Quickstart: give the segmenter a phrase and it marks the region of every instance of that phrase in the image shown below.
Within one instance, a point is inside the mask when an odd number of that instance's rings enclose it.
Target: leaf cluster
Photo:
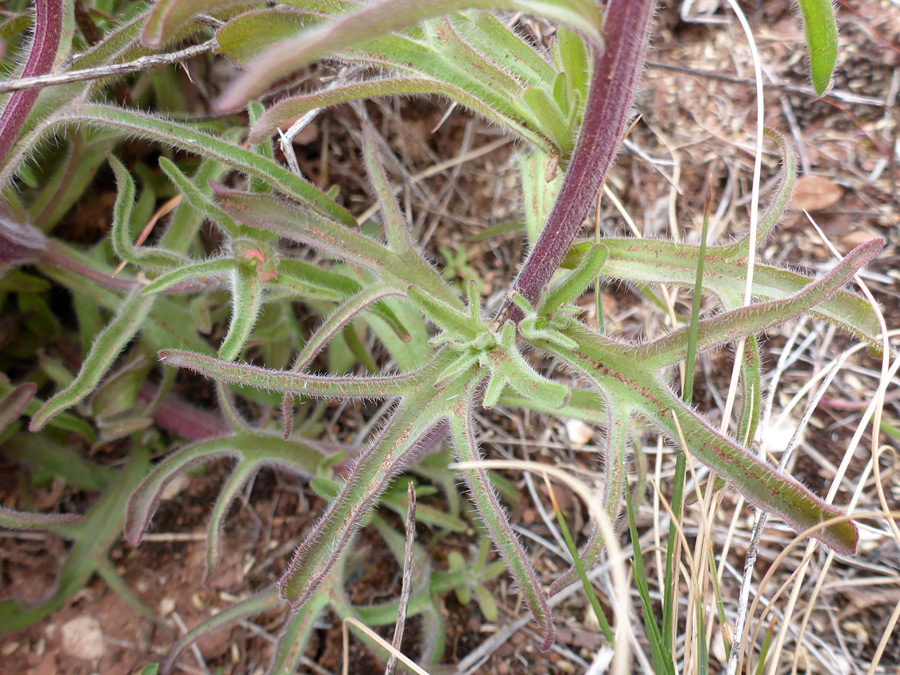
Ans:
[[[765,264],[756,265],[752,305],[743,306],[744,272],[753,255],[747,239],[706,249],[673,242],[614,238],[580,242],[577,233],[617,151],[631,112],[656,4],[650,0],[611,0],[603,16],[593,0],[291,1],[275,8],[218,0],[170,0],[131,6],[114,21],[96,6],[97,41],[83,25],[77,33],[72,4],[38,0],[35,18],[23,11],[0,23],[3,38],[23,38],[30,21],[36,29],[20,77],[122,64],[186,40],[208,41],[217,53],[248,69],[215,103],[221,112],[246,108],[250,126],[179,120],[142,109],[185,110],[175,73],[144,73],[127,83],[110,76],[7,96],[1,119],[0,300],[26,316],[21,331],[4,344],[0,407],[1,450],[29,466],[35,483],[58,475],[72,485],[104,493],[84,516],[0,511],[0,526],[50,529],[75,541],[53,597],[35,610],[10,602],[0,605],[0,631],[16,630],[51,612],[95,573],[150,616],[105,557],[119,530],[139,546],[168,484],[190,470],[224,457],[235,461],[210,515],[206,574],[212,574],[224,545],[223,526],[230,505],[263,467],[292,473],[329,500],[325,511],[297,549],[279,587],[241,602],[186,634],[161,669],[168,673],[183,648],[212,630],[288,602],[293,610],[276,647],[272,672],[293,672],[316,619],[326,608],[369,625],[393,624],[399,604],[359,607],[348,602],[342,586],[356,533],[371,522],[400,563],[405,543],[376,507],[406,511],[397,476],[410,471],[424,482],[418,492],[443,491],[450,513],[420,505],[418,519],[440,535],[466,529],[463,515],[483,527],[471,566],[454,550],[447,570],[438,570],[424,545],[414,546],[414,585],[408,612],[422,615],[435,639],[422,659],[439,661],[443,635],[439,598],[452,590],[464,605],[474,596],[486,618],[496,620],[497,606],[484,584],[507,568],[550,647],[555,635],[547,597],[501,499],[503,480],[473,467],[460,472],[473,507],[465,513],[442,446],[448,436],[457,462],[482,460],[476,417],[478,408],[504,405],[584,420],[605,430],[604,509],[612,522],[622,506],[633,425],[640,419],[676,441],[757,505],[801,531],[841,513],[746,450],[759,418],[760,360],[755,335],[808,311],[878,348],[878,326],[867,304],[843,288],[882,248],[880,240],[863,244],[820,280]],[[379,207],[378,223],[358,223],[334,191],[323,191],[276,159],[272,136],[299,118],[333,105],[394,94],[445,96],[525,141],[520,167],[530,253],[497,314],[486,316],[478,282],[470,278],[463,298],[452,283],[467,258],[453,255],[449,271],[434,268],[414,239],[384,167],[377,132],[359,107],[363,164]],[[575,301],[600,280],[693,287],[702,262],[701,293],[716,298],[724,311],[651,341],[632,345],[596,331],[583,319]],[[692,351],[701,352],[747,338],[737,439],[719,433],[672,389],[668,372]],[[104,166],[109,168],[118,192],[108,233],[87,246],[75,246],[55,230]],[[363,447],[337,451],[320,440],[324,401],[388,400],[388,412]],[[337,60],[361,74],[266,107],[252,100],[295,71],[323,58]],[[206,416],[177,397],[176,379],[186,369],[212,380],[221,418]],[[828,13],[812,1],[802,3],[817,88],[831,76],[817,56],[829,40]],[[527,11],[561,24],[546,49],[487,10]],[[760,241],[772,231],[789,200],[795,169],[791,149],[776,137],[784,156],[784,176],[759,227]],[[123,468],[112,470],[63,447],[74,440],[85,448],[122,441],[131,449]],[[857,528],[843,521],[819,531],[820,540],[839,552],[855,551]],[[74,333],[82,356],[76,373],[42,349]],[[47,300],[52,283],[71,294],[75,330],[61,322]],[[561,363],[580,379],[548,377],[535,369],[536,355]],[[578,555],[584,567],[598,561],[604,543],[598,527]],[[128,159],[126,140],[138,138],[160,149],[152,158]],[[318,328],[304,336],[296,309],[321,316]],[[142,225],[159,220],[158,201],[171,212],[150,239]],[[574,564],[550,588],[554,594],[577,579]],[[394,364],[383,372],[371,349],[378,342]],[[345,375],[357,363],[370,372],[362,377]],[[310,372],[325,353],[329,372]],[[169,451],[171,433],[190,441]],[[205,224],[214,232],[215,249],[201,235]],[[503,562],[488,560],[493,545]]]

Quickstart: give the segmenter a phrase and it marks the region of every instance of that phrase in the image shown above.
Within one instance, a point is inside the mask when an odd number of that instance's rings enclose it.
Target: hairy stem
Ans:
[[[62,30],[64,9],[63,3],[58,0],[35,0],[35,33],[30,52],[22,73],[23,78],[47,74],[51,69],[58,51]],[[39,89],[16,91],[10,98],[0,117],[0,161],[4,158],[12,147],[39,94]]]
[[[656,0],[610,0],[604,27],[606,41],[603,53],[595,56],[591,84],[585,107],[581,131],[559,194],[542,232],[510,289],[509,296],[517,292],[534,304],[565,256],[595,199],[614,157],[629,119],[649,40],[651,19],[655,8]],[[521,312],[508,297],[495,318],[495,325],[500,326],[509,318],[518,323],[522,317]]]

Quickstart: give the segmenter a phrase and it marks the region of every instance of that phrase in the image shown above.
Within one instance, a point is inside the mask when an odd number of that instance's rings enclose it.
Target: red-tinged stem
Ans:
[[[46,238],[41,231],[30,225],[16,222],[0,208],[0,264],[4,265],[19,264],[33,262],[40,259],[46,250],[47,244]]]
[[[49,73],[56,57],[62,32],[63,14],[63,3],[59,0],[35,0],[35,22],[34,37],[29,55],[21,77],[32,77]],[[20,130],[40,93],[40,89],[14,91],[0,117],[0,161],[4,158],[13,146]]]
[[[116,276],[91,267],[76,258],[62,245],[57,240],[47,239],[39,253],[33,256],[39,263],[52,268],[65,270],[84,277],[100,285],[114,290],[129,291],[133,290],[138,284],[136,280]],[[181,295],[206,290],[221,284],[214,279],[208,281],[201,279],[189,279],[165,289],[162,293],[169,295]],[[0,215],[0,262],[3,262],[3,249],[9,236]]]
[[[221,416],[199,408],[173,395],[164,397],[154,412],[154,422],[158,427],[177,434],[191,441],[199,441],[226,435],[232,432]],[[141,404],[148,404],[155,398],[158,392],[152,385],[146,384],[139,390],[138,397]]]
[[[595,54],[590,89],[586,103],[581,130],[557,199],[541,234],[510,289],[509,297],[516,291],[534,305],[565,256],[595,200],[614,158],[632,112],[633,102],[643,67],[656,0],[610,0],[604,23],[605,47],[602,54]],[[517,306],[508,298],[494,320],[498,327],[510,319],[517,322],[523,317]]]

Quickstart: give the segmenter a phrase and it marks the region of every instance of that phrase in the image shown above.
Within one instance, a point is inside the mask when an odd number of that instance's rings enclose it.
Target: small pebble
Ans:
[[[63,625],[61,631],[62,635],[63,651],[72,656],[87,660],[93,660],[101,658],[106,652],[103,633],[99,623],[95,619],[86,616],[73,619]]]

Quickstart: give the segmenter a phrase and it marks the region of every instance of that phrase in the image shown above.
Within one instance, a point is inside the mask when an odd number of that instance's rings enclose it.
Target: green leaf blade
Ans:
[[[410,374],[393,375],[361,378],[349,377],[316,376],[286,371],[274,371],[246,364],[236,364],[195,353],[178,350],[160,350],[159,357],[165,364],[188,369],[219,381],[266,390],[299,395],[344,398],[348,397],[369,398],[391,398],[402,396],[421,384],[431,366]]]
[[[831,0],[799,0],[799,6],[803,23],[810,63],[810,72],[816,94],[822,96],[829,87],[837,60],[838,40],[838,29]]]
[[[225,111],[235,110],[265,90],[278,80],[303,67],[344,49],[385,34],[389,34],[430,18],[469,8],[520,10],[545,16],[571,25],[598,38],[601,19],[597,5],[589,0],[384,0],[363,7],[321,27],[313,28],[295,39],[275,47],[253,64],[246,74],[227,90],[217,103],[219,109]]]
[[[116,316],[98,335],[75,380],[70,385],[53,396],[32,418],[29,429],[34,432],[42,429],[54,416],[84,399],[94,390],[126,345],[142,327],[152,307],[154,299],[141,296],[135,292],[122,304]]]

